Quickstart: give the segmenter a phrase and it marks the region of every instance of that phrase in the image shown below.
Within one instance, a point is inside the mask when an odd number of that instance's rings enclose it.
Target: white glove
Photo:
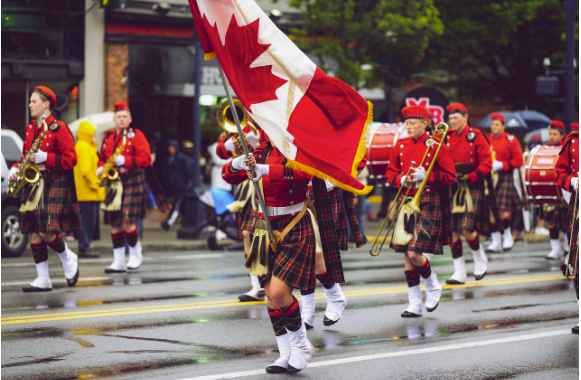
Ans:
[[[495,160],[493,163],[492,168],[494,172],[498,172],[503,170],[504,166],[503,162]]]
[[[261,164],[256,164],[255,167],[255,176],[253,179],[254,182],[258,182],[263,176],[265,176],[269,175],[269,165]]]
[[[231,164],[234,169],[238,171],[243,170],[249,170],[249,169],[245,161],[246,159],[245,155],[241,155],[233,159]]]
[[[47,153],[41,150],[39,150],[35,155],[35,163],[38,164],[45,162],[46,162],[47,158]]]
[[[571,185],[575,191],[576,190],[578,189],[578,177],[575,177],[571,179]]]
[[[325,179],[325,183],[327,191],[328,192],[332,191],[336,186],[331,183],[330,181],[326,180]]]
[[[100,178],[102,176],[104,168],[103,170],[103,167],[98,167],[97,171],[96,172],[96,176]]]
[[[9,180],[14,176],[16,176],[17,171],[18,173],[18,168],[16,167],[11,167],[9,174]]]
[[[234,138],[229,138],[224,144],[225,147],[228,152],[233,152],[235,149]]]
[[[121,167],[123,167],[125,163],[125,157],[123,155],[119,155],[115,157],[115,162],[116,166]]]
[[[412,168],[413,173],[412,174],[412,180],[415,182],[421,182],[425,177],[425,170],[423,167],[420,167],[416,168]]]
[[[254,150],[259,144],[260,135],[254,132],[250,132],[245,136],[247,141],[252,147]]]

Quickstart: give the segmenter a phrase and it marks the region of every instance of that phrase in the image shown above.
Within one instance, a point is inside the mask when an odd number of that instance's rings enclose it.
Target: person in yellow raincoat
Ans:
[[[99,255],[92,252],[91,245],[95,231],[99,229],[99,204],[105,197],[105,188],[98,185],[99,179],[96,175],[98,161],[97,148],[97,142],[93,139],[96,128],[93,124],[87,121],[84,121],[80,123],[77,133],[77,141],[75,148],[78,157],[77,164],[74,169],[75,181],[81,221],[83,229],[78,231],[77,236],[79,247],[78,252],[80,257],[98,257]]]

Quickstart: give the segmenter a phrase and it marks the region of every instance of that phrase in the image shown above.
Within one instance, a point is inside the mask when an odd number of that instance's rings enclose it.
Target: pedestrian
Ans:
[[[111,232],[114,259],[112,264],[105,268],[105,273],[122,273],[130,269],[138,269],[142,262],[142,248],[139,240],[137,223],[145,217],[145,205],[147,201],[145,169],[150,166],[151,154],[149,143],[142,132],[130,126],[132,120],[129,105],[125,102],[116,102],[114,106],[114,121],[115,129],[105,134],[99,158],[97,177],[106,178],[112,172],[116,172],[119,178],[106,180],[106,197],[101,208],[105,210],[104,216],[105,224],[111,226]],[[125,238],[129,245],[129,260],[125,263]]]
[[[269,218],[273,231],[282,231],[276,252],[271,252],[269,243],[264,241],[267,234],[265,230],[264,214],[260,211],[255,225],[253,242],[246,265],[251,268],[251,274],[260,275],[267,296],[267,308],[277,341],[280,357],[265,370],[270,373],[295,373],[305,369],[315,351],[314,347],[308,339],[305,326],[302,320],[299,303],[292,293],[294,288],[309,289],[315,286],[315,267],[316,237],[314,229],[315,218],[311,211],[307,210],[306,201],[308,184],[313,176],[283,165],[286,159],[274,145],[267,141],[258,146],[249,159],[242,155],[234,159],[222,168],[222,175],[226,181],[232,184],[239,184],[249,179],[261,182]],[[268,260],[266,267],[260,264],[262,256]]]
[[[579,201],[578,197],[579,187],[579,133],[578,130],[569,134],[563,148],[560,153],[555,167],[556,175],[556,185],[563,189],[572,193],[568,208],[568,218],[566,228],[568,234],[571,240],[571,244],[567,260],[568,272],[573,278],[577,301],[579,304],[579,249],[578,245],[579,223],[578,213],[579,211]],[[573,334],[579,334],[579,326],[572,327]]]
[[[492,243],[487,247],[486,252],[500,253],[502,250],[507,251],[513,248],[514,242],[511,230],[511,212],[521,212],[524,203],[515,186],[514,175],[515,169],[520,180],[520,168],[523,164],[523,154],[519,143],[515,136],[505,132],[505,117],[499,113],[492,113],[491,134],[488,135],[492,151],[496,155],[492,165],[493,172],[497,173],[498,179],[495,188],[495,194],[498,206],[500,210],[500,221],[495,220],[494,216],[490,212],[491,232]],[[503,240],[501,244],[501,238],[500,225],[502,228],[503,234]]]
[[[105,188],[99,186],[99,179],[95,174],[98,166],[97,143],[93,138],[96,130],[95,126],[90,121],[84,121],[80,123],[77,133],[77,142],[75,145],[75,149],[78,159],[78,163],[74,169],[76,190],[79,204],[79,209],[82,227],[77,233],[78,247],[78,257],[93,258],[99,257],[99,253],[93,253],[91,246],[91,241],[95,234],[95,230],[99,228],[99,204],[105,197]]]
[[[35,165],[41,176],[35,184],[24,184],[21,221],[21,233],[31,233],[31,247],[38,277],[31,283],[23,288],[23,292],[43,292],[52,290],[48,264],[48,246],[57,253],[62,263],[68,287],[75,286],[79,277],[78,256],[69,249],[61,234],[65,231],[78,231],[81,226],[73,169],[77,162],[74,139],[67,125],[56,118],[59,112],[55,110],[56,96],[52,90],[44,86],[36,86],[30,98],[29,108],[32,121],[25,127],[25,139],[23,147],[23,157],[20,162],[12,166],[9,176],[9,181],[23,181],[21,169],[28,165]]]
[[[430,137],[429,133],[432,123],[432,116],[424,106],[407,106],[402,111],[409,137],[398,141],[392,149],[385,180],[395,188],[409,188],[409,196],[415,196],[422,181],[426,178],[426,167],[427,169],[435,158],[437,160],[427,178],[426,186],[419,205],[422,214],[414,216],[415,224],[409,244],[395,244],[393,235],[391,245],[397,253],[404,253],[405,262],[404,271],[408,286],[409,305],[400,316],[406,318],[422,316],[422,296],[420,286],[420,277],[424,279],[426,295],[425,307],[429,313],[437,308],[442,292],[442,287],[438,281],[436,273],[423,253],[442,255],[444,246],[451,243],[451,227],[450,204],[448,197],[448,187],[455,179],[455,170],[452,157],[446,146],[442,146],[436,158],[437,143],[432,144],[435,136]],[[397,201],[403,202],[405,195],[402,193]],[[410,175],[406,178],[406,174],[411,167]],[[420,166],[425,155],[425,162]],[[412,167],[413,161],[418,166]]]
[[[193,168],[190,161],[186,155],[179,151],[179,146],[177,140],[168,140],[168,155],[166,163],[165,176],[165,182],[169,190],[170,188],[172,199],[172,207],[165,221],[161,222],[161,225],[164,230],[169,230],[176,220],[179,215],[182,203],[187,193],[189,183],[193,176]]]
[[[474,260],[474,275],[476,280],[481,280],[486,275],[488,259],[479,240],[479,234],[488,235],[490,227],[489,220],[485,199],[485,177],[489,175],[492,169],[490,145],[485,135],[479,129],[468,126],[468,111],[462,103],[455,103],[447,106],[451,130],[445,140],[446,146],[452,155],[456,168],[456,180],[451,188],[453,231],[451,248],[454,266],[454,273],[446,282],[450,284],[464,284],[466,280],[466,269],[463,254],[460,233],[463,234],[472,252]]]
[[[548,227],[551,247],[551,251],[545,258],[548,260],[560,260],[564,255],[564,249],[561,248],[560,239],[560,231],[566,232],[568,207],[564,206],[545,205],[542,212],[544,220],[548,223]],[[564,139],[565,135],[565,127],[563,121],[552,120],[549,125],[549,143],[545,146],[558,147],[563,147],[565,143]],[[567,250],[568,244],[567,233],[564,236],[564,246]]]

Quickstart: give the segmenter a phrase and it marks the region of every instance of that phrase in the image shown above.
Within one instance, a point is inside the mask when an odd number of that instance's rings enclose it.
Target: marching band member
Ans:
[[[574,132],[579,132],[579,123],[577,122],[573,122],[575,123],[571,123],[571,130],[572,134]]]
[[[249,181],[239,186],[235,198],[237,202],[236,217],[239,232],[239,236],[243,238],[244,250],[244,256],[247,257],[250,247],[250,240],[253,229],[253,224],[258,212],[252,190],[254,189]],[[237,142],[235,136],[224,132],[219,140],[216,148],[216,152],[219,157],[223,159],[227,159],[232,158],[235,151]],[[257,276],[251,276],[251,289],[246,293],[239,296],[240,302],[262,301],[264,298],[264,290],[261,286]],[[253,151],[257,146],[268,139],[265,133],[258,127],[256,127],[258,133],[254,132],[248,124],[243,130],[248,145],[249,151]]]
[[[105,269],[105,273],[122,273],[130,269],[138,269],[142,262],[142,251],[136,223],[145,217],[146,191],[146,178],[144,169],[150,166],[151,160],[151,151],[148,141],[142,132],[129,126],[132,121],[129,105],[125,102],[116,102],[114,106],[114,117],[115,129],[105,134],[100,154],[98,167],[96,175],[100,177],[109,175],[103,171],[105,163],[112,160],[118,174],[117,180],[108,180],[106,199],[101,208],[105,210],[104,217],[105,224],[111,225],[111,234],[113,245],[113,263]],[[125,263],[125,238],[129,246],[129,260]]]
[[[543,209],[543,219],[547,221],[548,225],[551,247],[551,251],[546,257],[547,260],[558,260],[562,258],[564,254],[564,250],[561,248],[559,236],[560,231],[566,231],[567,219],[567,206],[545,206]],[[551,120],[549,127],[549,142],[546,146],[560,147],[564,146],[565,130],[565,126],[563,122],[556,120]],[[565,233],[565,241],[564,246],[566,250],[568,248],[567,237]]]
[[[263,142],[248,159],[243,155],[234,159],[222,169],[222,177],[231,184],[239,184],[248,179],[261,182],[271,226],[275,232],[282,231],[277,252],[272,252],[267,242],[266,274],[260,278],[267,296],[267,308],[277,341],[280,357],[266,369],[268,373],[298,372],[306,367],[315,351],[314,347],[308,339],[297,299],[292,294],[293,288],[306,289],[315,287],[315,268],[316,236],[314,230],[314,218],[306,209],[307,187],[312,176],[284,165],[286,160],[280,151],[270,142]],[[253,244],[249,253],[249,261],[253,261],[255,257],[262,258],[260,242],[264,239],[257,234],[263,232],[264,216],[260,210],[255,228]]]
[[[485,178],[490,172],[492,168],[490,145],[485,135],[478,129],[468,126],[468,111],[462,103],[455,103],[447,106],[451,130],[446,139],[446,146],[451,153],[456,167],[456,182],[452,188],[454,201],[452,210],[453,220],[453,241],[451,247],[455,272],[446,282],[450,284],[463,284],[466,280],[465,260],[463,256],[460,232],[463,234],[472,252],[474,260],[474,275],[477,280],[483,279],[487,272],[487,264],[488,260],[483,248],[479,241],[479,233],[487,233],[488,221],[484,190]],[[463,201],[463,205],[459,205]]]
[[[443,246],[450,244],[451,240],[450,233],[451,229],[450,210],[448,195],[448,187],[455,179],[455,170],[452,157],[446,146],[442,146],[433,169],[429,174],[426,187],[420,202],[421,215],[415,216],[416,222],[412,240],[406,245],[391,244],[395,251],[405,254],[405,274],[408,285],[409,305],[401,315],[403,317],[420,317],[422,313],[422,297],[420,287],[420,276],[424,279],[426,292],[426,308],[428,312],[434,311],[438,306],[442,291],[442,287],[438,281],[435,270],[431,268],[429,260],[421,253],[432,253],[438,255],[443,254]],[[420,184],[426,176],[426,171],[434,157],[438,144],[433,145],[427,154],[424,165],[413,169],[406,181],[406,175],[414,160],[419,166],[431,139],[426,130],[431,124],[431,115],[426,108],[419,106],[407,106],[402,111],[409,137],[398,141],[391,153],[390,161],[386,174],[386,181],[397,188],[406,187],[411,189],[409,195],[414,197]],[[403,194],[398,201],[403,202]]]
[[[574,282],[577,300],[579,303],[579,280],[578,241],[579,226],[578,213],[579,169],[579,131],[577,130],[569,134],[563,148],[560,153],[555,167],[556,175],[556,184],[563,189],[572,193],[568,208],[568,222],[566,226],[567,232],[571,239],[571,247],[567,264],[570,269],[571,275],[574,276]],[[579,325],[572,328],[572,333],[579,334]]]
[[[514,242],[511,230],[511,211],[522,211],[523,203],[514,184],[514,169],[518,170],[523,164],[523,154],[519,143],[515,136],[505,132],[505,117],[499,113],[492,113],[491,133],[488,137],[492,150],[496,155],[495,159],[492,164],[492,170],[498,174],[498,181],[495,187],[495,193],[500,211],[501,223],[503,231],[503,242],[501,246],[501,235],[498,221],[490,213],[492,243],[487,247],[486,251],[491,252],[500,253],[502,249],[506,251],[512,249]]]
[[[74,139],[67,125],[55,118],[56,97],[53,91],[44,86],[36,86],[30,98],[29,110],[32,120],[26,127],[22,162],[31,149],[34,143],[38,144],[42,137],[40,145],[35,153],[31,153],[29,160],[40,172],[40,178],[36,185],[25,185],[23,196],[25,200],[21,208],[21,232],[31,234],[31,247],[38,277],[31,283],[23,288],[23,292],[43,292],[52,290],[52,284],[49,276],[48,259],[48,246],[57,253],[62,263],[68,287],[75,286],[79,278],[78,257],[68,247],[62,236],[62,231],[78,231],[81,226],[73,169],[77,162]],[[10,169],[9,180],[16,181],[19,173],[17,163]]]

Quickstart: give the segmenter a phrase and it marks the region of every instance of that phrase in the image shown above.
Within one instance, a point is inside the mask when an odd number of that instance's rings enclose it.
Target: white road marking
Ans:
[[[485,346],[499,344],[516,342],[562,335],[571,334],[571,330],[561,330],[538,333],[481,341],[445,345],[419,349],[359,356],[310,363],[307,369],[312,368],[343,364],[394,357],[433,353],[459,349]],[[265,368],[259,370],[255,370],[239,372],[235,372],[180,379],[183,380],[209,380],[235,378],[266,374]]]

